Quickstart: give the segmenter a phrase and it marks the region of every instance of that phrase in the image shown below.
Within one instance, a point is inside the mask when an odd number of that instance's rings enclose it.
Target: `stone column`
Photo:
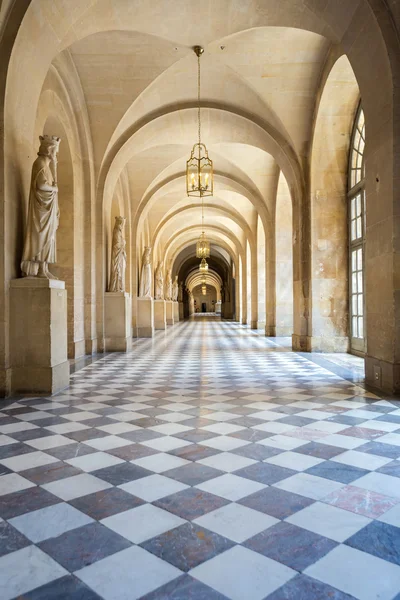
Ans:
[[[137,337],[153,337],[154,333],[154,302],[152,298],[144,297],[143,298],[139,297],[137,300],[137,324],[136,333]]]
[[[252,329],[258,329],[258,261],[257,252],[254,244],[251,248],[251,263],[250,267],[251,279],[251,320],[250,325]]]
[[[69,363],[67,359],[67,294],[64,281],[44,278],[27,278],[11,280],[10,300],[11,322],[10,334],[12,377],[11,385],[13,392],[46,394],[50,395],[58,392],[69,385]]]
[[[165,300],[159,300],[154,300],[154,324],[155,330],[166,330],[167,326],[166,317],[166,304]]]
[[[130,295],[125,292],[105,292],[105,350],[108,352],[125,352],[130,350],[132,346],[131,309],[131,302]]]
[[[174,319],[173,302],[169,300],[167,300],[166,303],[166,319],[167,325],[174,325]]]
[[[179,322],[180,318],[179,311],[179,303],[176,301],[174,301],[173,304],[173,314],[174,322]]]

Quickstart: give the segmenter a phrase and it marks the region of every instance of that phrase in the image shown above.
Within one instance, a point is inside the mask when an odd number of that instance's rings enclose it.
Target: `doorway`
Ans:
[[[207,312],[207,306],[205,302],[203,302],[202,305],[202,312],[205,313]]]

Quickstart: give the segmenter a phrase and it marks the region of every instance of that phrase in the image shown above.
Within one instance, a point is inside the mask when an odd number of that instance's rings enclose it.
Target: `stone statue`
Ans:
[[[125,290],[126,253],[125,248],[126,243],[123,234],[126,218],[118,215],[115,219],[115,223],[113,232],[112,243],[111,268],[111,274],[110,279],[109,292],[124,292]]]
[[[151,258],[151,247],[145,247],[142,259],[142,267],[141,272],[140,283],[139,296],[151,298],[152,296],[152,271],[150,262]]]
[[[57,182],[57,155],[61,137],[44,135],[39,137],[40,141],[38,156],[34,162],[32,169],[26,234],[21,266],[23,276],[36,276],[51,279],[58,279],[48,271],[48,264],[56,264],[56,233],[59,223],[58,189]]]
[[[172,284],[171,269],[168,269],[167,272],[165,287],[165,296],[166,300],[171,301],[172,299]]]
[[[164,298],[164,282],[163,265],[163,261],[161,260],[158,265],[155,276],[155,299],[158,300],[163,300]]]
[[[183,302],[183,283],[182,281],[179,285],[179,287],[178,298],[179,302]]]
[[[176,274],[175,279],[172,285],[172,298],[174,302],[178,301],[179,288],[178,281],[178,274],[177,276]]]

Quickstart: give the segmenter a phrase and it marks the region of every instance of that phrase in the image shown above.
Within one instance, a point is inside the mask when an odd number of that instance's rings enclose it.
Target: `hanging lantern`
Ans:
[[[202,285],[202,295],[206,295],[207,291],[207,289],[206,285]]]
[[[186,164],[186,179],[187,195],[196,197],[213,196],[213,161],[209,158],[207,149],[205,144],[201,142],[201,118],[200,95],[200,57],[205,50],[199,46],[194,46],[194,51],[197,56],[198,64],[198,142],[193,145],[190,157]]]
[[[205,258],[203,258],[199,266],[199,271],[203,273],[207,273],[208,271],[208,264]]]
[[[205,232],[203,231],[197,242],[196,247],[196,254],[197,258],[208,258],[210,255],[210,243],[207,239]]]

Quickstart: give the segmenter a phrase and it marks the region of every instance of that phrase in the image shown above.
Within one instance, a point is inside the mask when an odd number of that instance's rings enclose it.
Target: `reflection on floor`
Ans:
[[[0,418],[0,586],[2,599],[47,600],[63,599],[80,600],[322,600],[393,600],[400,593],[400,404],[392,399],[381,399],[353,382],[350,369],[314,355],[298,355],[245,327],[213,318],[185,321],[150,340],[136,340],[132,354],[111,354],[74,373],[71,388],[53,398],[23,398],[3,403]],[[333,369],[317,364],[320,359]],[[345,370],[346,378],[334,370]]]

